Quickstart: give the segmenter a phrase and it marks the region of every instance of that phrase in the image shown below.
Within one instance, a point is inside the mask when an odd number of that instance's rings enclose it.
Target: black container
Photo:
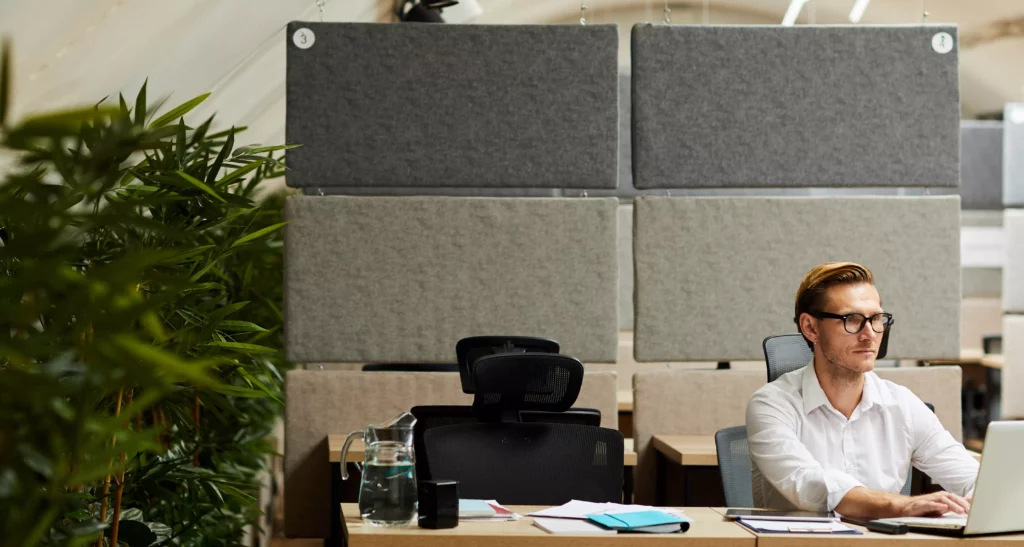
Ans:
[[[436,529],[455,528],[458,524],[459,501],[458,490],[458,482],[445,480],[420,481],[418,488],[418,525],[423,528]]]

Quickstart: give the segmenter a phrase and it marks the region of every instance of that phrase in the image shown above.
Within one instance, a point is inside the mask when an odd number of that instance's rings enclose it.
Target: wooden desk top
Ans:
[[[996,369],[1002,369],[1004,362],[1004,356],[1001,354],[988,354],[980,358],[980,362],[983,366]]]
[[[341,450],[344,444],[346,435],[333,435],[328,435],[329,455],[329,463],[340,463]],[[634,449],[634,442],[632,438],[628,438],[624,440],[624,466],[629,467],[635,467],[637,464],[637,455]],[[364,443],[357,439],[352,444],[347,455],[347,462],[357,462],[361,463],[364,459]]]
[[[633,392],[630,390],[617,391],[618,412],[633,412]]]
[[[677,464],[685,466],[718,466],[717,450],[713,436],[688,436],[654,435],[652,441],[654,448]]]
[[[680,534],[655,534],[577,535],[551,534],[533,525],[533,519],[525,515],[544,507],[512,506],[508,508],[525,517],[519,521],[499,522],[460,522],[456,528],[439,530],[422,529],[414,525],[402,527],[375,527],[362,524],[357,504],[341,504],[350,547],[406,547],[413,545],[420,547],[559,547],[583,545],[597,547],[617,547],[642,543],[663,546],[755,547],[755,536],[743,527],[723,519],[721,514],[709,508],[685,508],[684,513],[691,522],[690,530]]]
[[[935,547],[942,542],[959,547],[981,547],[1024,546],[1024,534],[999,535],[970,538],[952,538],[923,534],[910,533],[903,535],[891,535],[867,531],[864,527],[843,523],[864,533],[856,536],[844,535],[790,534],[765,534],[755,533],[757,540],[757,547],[814,547],[822,545],[826,547]],[[727,508],[713,508],[714,511],[724,514]],[[888,543],[897,542],[895,546]]]

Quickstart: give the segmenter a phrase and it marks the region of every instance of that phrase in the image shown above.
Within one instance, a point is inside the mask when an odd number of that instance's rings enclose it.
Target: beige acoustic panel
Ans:
[[[327,434],[343,434],[364,429],[368,424],[384,422],[417,405],[472,405],[473,396],[462,393],[459,375],[451,373],[345,372],[292,370],[286,376],[285,457],[285,534],[292,537],[327,537],[329,530],[330,470],[328,459]],[[613,428],[617,427],[616,378],[614,373],[597,373],[587,372],[574,407],[595,408],[601,411],[602,427]]]
[[[634,203],[635,358],[639,361],[755,360],[763,358],[762,341],[767,336],[797,331],[793,319],[795,294],[804,275],[814,267],[829,261],[857,261],[872,270],[886,310],[894,314],[896,322],[889,341],[888,358],[958,358],[961,296],[959,196],[930,196],[926,197],[789,197],[767,198],[733,197],[638,197]]]
[[[1003,352],[1004,360],[1001,373],[1001,419],[1024,419],[1024,315],[1005,315],[1004,319],[1003,334]]]
[[[285,317],[287,357],[294,362],[454,362],[456,341],[464,337],[483,335],[521,335],[553,338],[560,343],[562,352],[587,362],[615,362],[618,327],[617,199],[408,197],[291,197],[286,204],[285,261]]]
[[[1002,332],[1003,324],[1003,317],[1001,299],[997,298],[978,298],[963,298],[961,309],[961,345],[964,350],[979,351],[983,350],[983,337],[991,335],[997,335]]]
[[[727,370],[693,370],[662,372],[638,372],[633,376],[634,392],[634,442],[639,461],[635,471],[636,503],[654,503],[656,452],[651,443],[653,435],[672,435],[713,436],[719,429],[745,424],[746,401],[767,381],[764,369],[743,371]],[[956,366],[902,368],[875,368],[879,377],[907,387],[924,401],[934,405],[937,417],[957,440],[962,436],[960,396],[962,371]]]
[[[1005,312],[1019,313],[1024,312],[1024,209],[1007,209],[1004,213],[1004,226],[1006,237],[1006,261],[1003,268],[1002,283],[1002,294],[1003,308]]]

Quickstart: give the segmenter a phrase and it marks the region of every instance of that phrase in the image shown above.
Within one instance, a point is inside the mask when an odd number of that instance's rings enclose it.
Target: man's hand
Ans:
[[[970,508],[970,501],[964,498],[948,492],[942,491],[934,493],[904,498],[902,505],[898,510],[899,516],[940,516],[946,513],[951,512],[958,514],[966,514]]]

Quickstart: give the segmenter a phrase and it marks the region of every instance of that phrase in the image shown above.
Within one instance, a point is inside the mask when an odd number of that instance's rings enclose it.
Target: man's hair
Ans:
[[[828,289],[837,285],[864,283],[874,284],[874,278],[870,270],[859,264],[851,262],[829,262],[816,267],[811,270],[806,274],[797,291],[795,301],[795,313],[794,320],[797,324],[799,332],[803,335],[799,320],[802,313],[811,313],[823,311]],[[803,336],[809,347],[813,347],[812,342]]]

